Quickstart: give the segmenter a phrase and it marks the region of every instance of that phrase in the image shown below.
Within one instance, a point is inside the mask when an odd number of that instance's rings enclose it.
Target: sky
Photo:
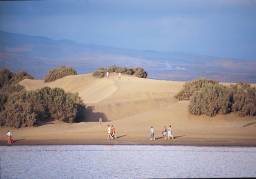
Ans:
[[[67,39],[76,41],[81,43],[102,45],[121,48],[189,53],[227,58],[233,58],[249,60],[256,60],[256,0],[152,0],[67,0],[39,0],[37,1],[0,1],[0,30],[8,32],[20,33],[30,35],[43,36],[55,39]]]

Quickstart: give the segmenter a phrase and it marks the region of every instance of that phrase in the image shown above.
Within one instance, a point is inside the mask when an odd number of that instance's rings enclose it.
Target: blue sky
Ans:
[[[181,52],[231,58],[256,60],[256,0],[145,0],[79,0],[75,1],[51,0],[44,0],[40,1],[0,1],[0,30],[31,35],[37,35],[49,37],[55,39],[68,39],[88,44],[96,44],[124,48],[147,50]]]

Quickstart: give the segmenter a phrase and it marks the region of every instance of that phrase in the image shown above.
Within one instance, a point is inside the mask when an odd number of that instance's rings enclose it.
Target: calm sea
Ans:
[[[178,146],[122,145],[55,145],[50,146],[4,146],[0,147],[0,179],[11,178],[22,178],[26,179],[31,178],[41,179],[50,178],[140,178],[183,177],[183,178],[192,177],[256,177],[256,147],[208,147]]]

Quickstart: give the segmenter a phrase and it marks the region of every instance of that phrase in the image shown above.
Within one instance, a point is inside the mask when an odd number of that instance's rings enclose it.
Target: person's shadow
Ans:
[[[24,139],[15,139],[17,140],[13,140],[13,144],[17,143],[18,142],[26,140]]]
[[[121,135],[119,136],[115,137],[118,139],[126,136],[127,135]]]
[[[186,135],[182,135],[178,136],[174,136],[174,139],[177,139],[185,136]],[[158,137],[156,137],[156,140],[159,140],[165,138],[162,136]]]

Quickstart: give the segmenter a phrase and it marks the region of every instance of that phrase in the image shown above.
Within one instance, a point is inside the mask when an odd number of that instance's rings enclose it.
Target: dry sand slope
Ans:
[[[119,139],[114,143],[126,143],[130,144],[135,143],[152,143],[147,140],[149,127],[152,125],[155,127],[157,136],[161,136],[161,131],[164,125],[172,124],[176,138],[172,143],[181,144],[210,144],[233,145],[237,144],[242,145],[256,145],[256,118],[241,118],[234,114],[228,115],[218,115],[217,117],[211,118],[204,116],[193,116],[188,113],[188,101],[179,102],[173,97],[181,89],[184,82],[164,81],[158,80],[144,79],[128,76],[122,76],[120,80],[116,75],[101,79],[95,78],[90,74],[83,75],[69,76],[49,83],[45,83],[40,80],[23,80],[20,84],[26,87],[27,90],[34,90],[45,86],[54,87],[59,87],[69,92],[78,93],[88,107],[87,120],[91,122],[83,122],[75,124],[68,124],[57,122],[38,127],[15,130],[16,135],[24,139],[28,142],[34,140],[36,144],[44,140],[48,143],[78,143],[106,143],[105,136],[106,125],[110,123],[115,125],[118,131]],[[100,116],[104,121],[108,121],[101,126],[96,122]],[[167,143],[162,139],[152,142],[164,144]]]

